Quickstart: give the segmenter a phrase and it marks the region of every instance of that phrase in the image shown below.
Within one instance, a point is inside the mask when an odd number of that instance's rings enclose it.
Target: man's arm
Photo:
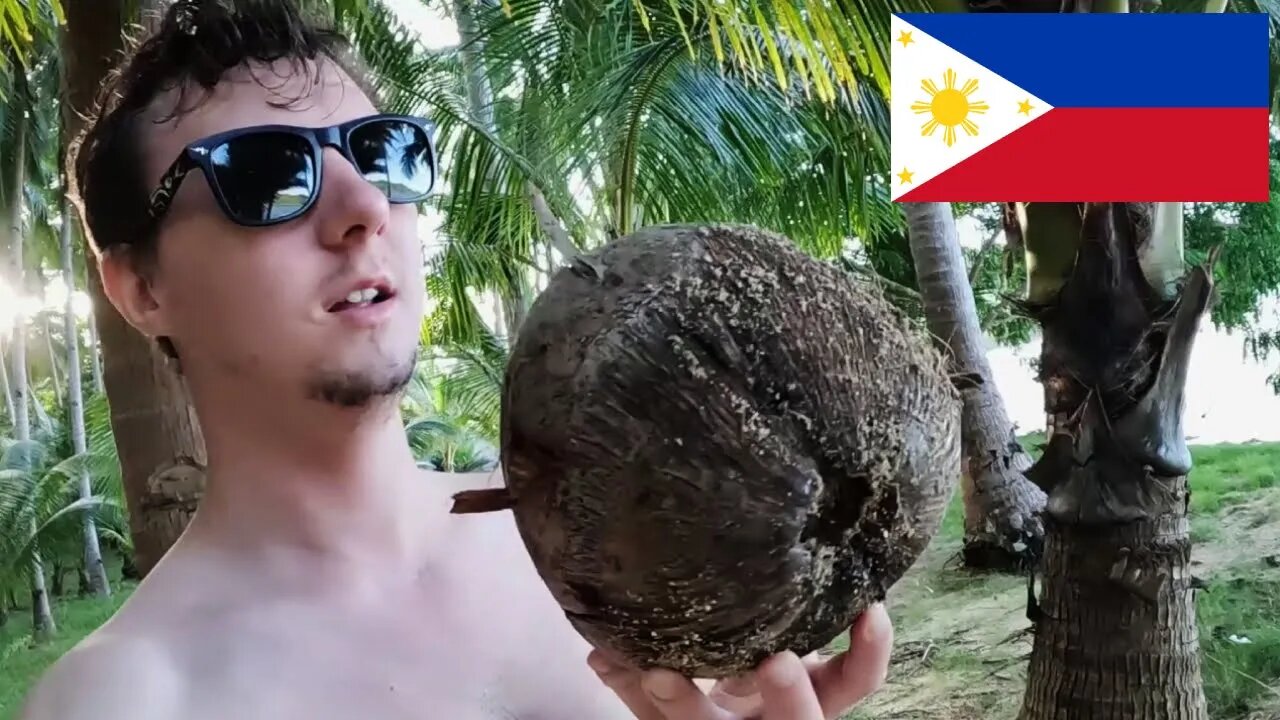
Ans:
[[[185,693],[181,677],[168,655],[157,643],[145,640],[91,636],[56,662],[29,693],[17,720],[170,720],[184,715],[181,700]]]

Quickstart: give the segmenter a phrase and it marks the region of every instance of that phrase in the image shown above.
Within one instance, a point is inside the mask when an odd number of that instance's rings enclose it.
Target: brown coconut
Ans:
[[[960,473],[959,432],[960,404],[939,356],[873,288],[796,250],[787,239],[754,228],[666,226],[647,229],[616,241],[559,271],[533,305],[510,353],[502,405],[502,460],[506,489],[459,496],[456,512],[510,508],[537,570],[573,625],[587,640],[644,668],[664,666],[694,677],[715,678],[749,671],[773,653],[789,649],[803,655],[833,640],[904,574],[933,537]]]

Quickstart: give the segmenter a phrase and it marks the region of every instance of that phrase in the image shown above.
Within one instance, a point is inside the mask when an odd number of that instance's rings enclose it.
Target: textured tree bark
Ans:
[[[50,574],[52,579],[50,590],[53,597],[61,597],[65,595],[65,568],[60,561],[55,560]]]
[[[1031,458],[1018,443],[983,348],[983,337],[950,203],[908,203],[902,206],[907,219],[909,240],[928,328],[936,343],[948,359],[952,375],[976,378],[974,383],[961,383],[963,404],[961,438],[964,471],[961,486],[965,508],[964,562],[971,568],[1023,570],[1035,565],[1041,549],[1044,532],[1039,516],[1045,502],[1045,493],[1026,479],[1023,472],[1032,466]]]
[[[184,530],[203,492],[206,457],[202,435],[183,383],[160,350],[124,321],[105,297],[96,267],[87,277],[102,349],[104,384],[111,407],[111,422],[117,445],[138,569],[144,577]],[[89,113],[112,60],[123,46],[121,32],[127,17],[123,0],[71,0],[65,4],[69,102],[64,124],[72,137],[80,130],[79,113]],[[153,13],[156,3],[143,3],[145,13]]]
[[[1021,720],[1203,720],[1207,718],[1191,585],[1187,476],[1192,464],[1182,430],[1183,393],[1193,340],[1212,293],[1210,267],[1194,267],[1170,300],[1144,277],[1138,249],[1169,239],[1150,235],[1151,225],[1140,220],[1149,211],[1121,204],[1086,204],[1077,215],[1078,257],[1068,279],[1051,303],[1027,303],[1044,330],[1043,374],[1048,412],[1058,420],[1044,454],[1027,475],[1048,492],[1042,602],[1031,610],[1036,630]],[[1028,252],[1064,228],[1038,233],[1033,212],[1024,230]]]

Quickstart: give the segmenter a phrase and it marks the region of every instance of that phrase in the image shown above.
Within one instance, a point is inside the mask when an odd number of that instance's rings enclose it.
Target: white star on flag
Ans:
[[[896,200],[1049,110],[1050,105],[895,15],[891,19],[892,50],[891,55],[891,199]]]

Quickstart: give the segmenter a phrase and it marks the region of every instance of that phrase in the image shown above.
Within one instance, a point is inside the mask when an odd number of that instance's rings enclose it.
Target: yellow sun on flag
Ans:
[[[931,113],[932,118],[922,126],[922,135],[930,137],[939,126],[944,126],[944,141],[947,146],[952,146],[956,140],[956,127],[962,128],[971,136],[978,135],[978,126],[970,119],[968,115],[985,113],[990,107],[983,101],[972,102],[969,97],[978,87],[978,80],[972,78],[966,81],[962,87],[956,88],[957,73],[949,68],[943,74],[944,87],[940,91],[932,79],[926,79],[921,82],[921,86],[932,99],[925,101],[917,101],[910,107],[916,114]]]

